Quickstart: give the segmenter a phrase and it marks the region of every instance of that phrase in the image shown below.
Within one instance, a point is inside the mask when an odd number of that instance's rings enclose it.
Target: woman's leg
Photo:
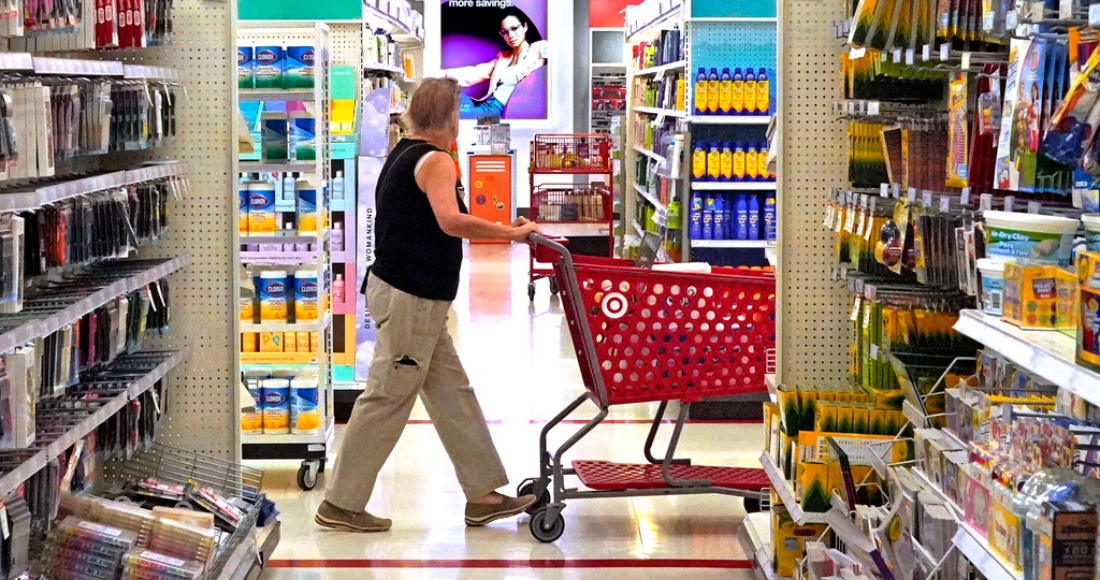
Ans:
[[[453,465],[459,482],[468,501],[473,502],[508,483],[507,475],[494,445],[479,404],[456,351],[452,339],[444,326],[437,339],[431,365],[421,391],[421,397]]]
[[[357,399],[326,490],[326,500],[340,509],[361,513],[370,499],[379,472],[398,440],[408,419],[418,394],[428,374],[440,329],[445,330],[446,313],[449,303],[422,299],[393,288],[373,275],[368,286],[368,303],[377,325],[375,354],[371,364],[365,392]]]

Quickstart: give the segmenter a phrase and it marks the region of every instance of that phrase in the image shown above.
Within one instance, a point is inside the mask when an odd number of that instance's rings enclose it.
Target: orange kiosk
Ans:
[[[515,198],[516,194],[514,172],[514,151],[510,155],[469,154],[468,188],[467,205],[471,214],[495,223],[506,224],[511,223],[515,218]],[[471,240],[471,243],[509,243],[502,240]]]

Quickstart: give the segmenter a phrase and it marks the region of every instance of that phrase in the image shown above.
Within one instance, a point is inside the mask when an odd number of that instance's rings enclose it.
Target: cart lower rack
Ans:
[[[758,511],[767,502],[769,481],[762,468],[696,466],[674,455],[691,403],[709,397],[765,391],[764,374],[773,372],[775,335],[775,283],[770,275],[725,268],[706,274],[645,270],[620,260],[572,256],[562,245],[538,234],[530,237],[539,261],[552,265],[586,390],[545,426],[540,435],[540,475],[520,483],[518,494],[534,494],[540,499],[531,509],[530,529],[534,538],[552,543],[564,533],[564,499],[717,493],[743,497],[746,511]],[[605,419],[612,405],[661,402],[643,448],[648,464],[626,464],[580,459],[565,467],[562,456]],[[552,453],[546,441],[550,432],[589,399],[599,407],[596,415]],[[682,404],[664,457],[656,458],[651,449],[670,400]],[[565,487],[565,476],[576,476],[591,492]]]

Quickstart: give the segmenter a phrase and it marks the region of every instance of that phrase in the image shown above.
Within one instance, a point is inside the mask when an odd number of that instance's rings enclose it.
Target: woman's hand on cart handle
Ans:
[[[523,217],[519,217],[512,223],[513,231],[512,241],[523,243],[527,242],[530,234],[542,234],[541,230],[535,222],[530,221]]]

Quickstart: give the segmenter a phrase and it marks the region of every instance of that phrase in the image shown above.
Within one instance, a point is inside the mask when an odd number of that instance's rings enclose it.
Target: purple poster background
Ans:
[[[520,10],[529,20],[527,39],[529,50],[546,49],[546,44],[553,41],[547,31],[548,13],[548,0],[441,0],[441,65],[445,72],[463,70],[467,74],[455,74],[460,81],[469,80],[471,68],[480,65],[487,71],[502,52],[508,57],[512,54],[512,49],[500,33],[506,27],[503,22],[508,7]],[[504,120],[543,120],[548,119],[549,67],[554,65],[547,59],[546,64],[525,75],[518,83],[506,102],[501,102],[499,113]],[[487,79],[474,83],[465,83],[462,119],[476,119],[479,111],[472,109],[471,99],[476,105],[493,92]],[[496,112],[481,109],[482,114]]]

